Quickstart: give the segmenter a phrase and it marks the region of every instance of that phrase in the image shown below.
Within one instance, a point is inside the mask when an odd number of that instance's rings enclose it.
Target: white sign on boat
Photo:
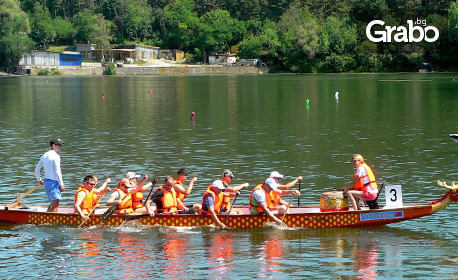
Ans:
[[[392,185],[391,186],[387,186],[385,187],[386,207],[384,208],[396,208],[403,207],[402,194],[401,185]]]

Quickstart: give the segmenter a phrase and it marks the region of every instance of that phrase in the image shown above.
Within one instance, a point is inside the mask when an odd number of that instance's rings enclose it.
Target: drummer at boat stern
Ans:
[[[362,199],[365,201],[372,201],[376,199],[378,192],[378,188],[375,176],[371,168],[365,163],[364,159],[361,155],[357,154],[351,158],[352,165],[356,168],[356,172],[353,176],[353,180],[343,191],[344,195],[348,196],[352,204],[354,210],[361,210],[360,206],[356,199]]]

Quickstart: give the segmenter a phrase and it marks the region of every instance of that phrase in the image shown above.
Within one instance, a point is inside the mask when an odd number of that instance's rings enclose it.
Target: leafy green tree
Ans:
[[[27,14],[21,10],[19,1],[15,0],[2,0],[0,3],[0,66],[8,71],[16,66],[20,59],[22,58],[23,54],[32,49],[34,43],[32,39],[28,37],[30,30],[29,22]]]
[[[222,53],[228,51],[232,45],[235,45],[242,39],[246,32],[244,25],[240,21],[233,19],[227,11],[221,10],[216,10],[207,13],[200,18],[200,22],[195,39],[195,46],[203,50],[205,58],[207,53],[216,52]]]
[[[224,9],[224,4],[223,0],[195,0],[196,12],[197,12],[199,17],[204,15],[205,13],[216,10],[220,10]]]
[[[444,58],[451,64],[450,68],[454,68],[457,69],[458,67],[458,31],[458,2],[453,2],[450,8],[448,16],[449,30],[449,38],[450,48],[448,48],[449,52],[448,53],[448,57]]]
[[[280,18],[293,2],[297,1],[295,0],[265,0],[261,2],[260,17],[261,20],[270,20],[274,22],[278,22]]]
[[[347,19],[340,19],[332,16],[329,17],[321,24],[319,34],[319,52],[324,55],[329,55],[330,53],[341,54],[350,54],[354,53],[357,44],[356,31],[356,27]]]
[[[154,20],[151,6],[147,4],[147,0],[105,0],[102,5],[102,10],[106,19],[113,21],[117,36],[119,41],[142,41],[149,38],[152,31],[151,26],[152,26],[151,22]]]
[[[311,0],[307,1],[310,11],[319,19],[326,19],[329,17],[343,18],[348,17],[351,9],[351,2],[347,0]]]
[[[354,1],[350,11],[350,17],[355,21],[360,21],[366,23],[376,19],[382,19],[386,17],[388,10],[389,12],[388,6],[384,0],[362,0],[358,1]]]
[[[320,57],[321,61],[319,68],[319,72],[346,72],[351,70],[356,67],[356,61],[354,57],[357,44],[356,31],[356,27],[348,20],[341,19],[331,16],[325,20],[320,27],[319,36],[318,56]]]
[[[39,2],[36,2],[34,6],[33,11],[29,15],[31,26],[31,36],[33,40],[43,47],[44,50],[47,50],[48,45],[55,40],[57,36],[56,32],[54,27],[55,27],[49,11],[46,7],[42,6]]]
[[[76,31],[71,22],[60,17],[58,17],[53,20],[54,29],[56,33],[56,43],[61,44],[73,44],[74,42],[74,37],[76,33]]]
[[[190,44],[192,40],[194,31],[197,27],[199,20],[195,11],[195,5],[193,0],[178,0],[166,6],[163,11],[163,16],[166,23],[165,27],[166,31],[164,35],[164,46],[170,48],[174,48],[186,50],[190,50]]]
[[[450,32],[450,38],[452,42],[458,45],[458,2],[452,2],[448,15],[449,26]]]
[[[239,52],[239,56],[243,58],[261,58],[265,62],[271,65],[276,63],[278,55],[278,51],[281,46],[281,42],[278,33],[278,29],[275,23],[271,21],[267,21],[264,25],[260,34],[256,35],[250,35],[238,44]]]
[[[76,37],[78,42],[89,42],[97,44],[97,47],[103,50],[109,49],[110,45],[110,41],[113,39],[112,34],[113,22],[104,19],[103,15],[99,14],[95,14],[89,10],[85,10],[76,15],[73,20],[74,24],[77,28],[77,32]]]
[[[427,62],[430,62],[437,66],[441,65],[454,66],[452,65],[448,65],[448,54],[450,51],[450,49],[456,48],[456,45],[450,44],[449,27],[449,22],[447,18],[436,14],[432,14],[425,18],[428,25],[436,27],[439,31],[439,38],[434,42],[430,42],[422,41],[421,45],[424,51],[424,57]],[[432,37],[431,33],[429,36]]]
[[[101,14],[97,14],[93,16],[93,18],[95,23],[92,27],[89,38],[89,41],[95,43],[102,51],[102,56],[104,55],[103,50],[106,50],[110,48],[110,43],[113,37],[111,34],[112,32],[113,24],[111,21],[105,20]]]
[[[262,52],[263,49],[261,41],[259,37],[260,36],[251,35],[249,35],[237,45],[239,50],[238,55],[239,57],[244,58],[248,58],[259,57]]]
[[[240,0],[236,1],[230,0],[225,0],[223,6],[224,4],[224,9],[228,11],[231,15],[231,16],[240,20],[246,20],[255,19],[259,17],[261,13],[262,5],[262,0]]]
[[[152,8],[147,4],[147,0],[126,0],[127,8],[125,22],[125,29],[128,35],[127,38],[130,41],[141,41],[147,39],[152,31],[151,26],[151,22],[154,20],[152,12]]]
[[[294,2],[282,16],[279,23],[280,30],[283,35],[283,42],[286,47],[298,47],[306,54],[310,57],[314,56],[317,50],[318,44],[318,26],[315,19],[306,6],[299,2]]]

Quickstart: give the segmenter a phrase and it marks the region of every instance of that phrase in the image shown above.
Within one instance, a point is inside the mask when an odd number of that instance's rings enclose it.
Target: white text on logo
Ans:
[[[372,31],[373,26],[376,25],[384,26],[386,22],[379,20],[374,20],[369,23],[366,28],[366,34],[369,40],[373,42],[392,42],[392,35],[394,34],[393,38],[395,42],[420,42],[424,40],[427,42],[434,42],[438,39],[439,35],[439,31],[436,27],[432,26],[426,26],[426,21],[424,20],[417,19],[416,24],[422,23],[425,28],[421,27],[423,26],[414,25],[412,20],[407,20],[408,28],[401,26],[385,26],[385,30],[382,31],[378,30]],[[430,37],[427,35],[432,33],[430,32],[434,33],[434,36]]]

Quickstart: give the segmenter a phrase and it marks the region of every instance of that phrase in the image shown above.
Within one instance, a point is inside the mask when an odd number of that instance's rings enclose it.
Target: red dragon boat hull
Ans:
[[[308,206],[290,207],[291,213],[284,216],[284,222],[289,227],[314,228],[347,227],[378,226],[404,221],[430,215],[444,209],[453,202],[458,201],[458,191],[450,190],[441,198],[427,204],[419,204],[405,205],[399,208],[377,209],[365,209],[358,211],[351,210],[345,211],[321,211],[319,206]],[[59,207],[59,212],[53,213],[45,212],[48,206],[9,207],[5,205],[0,205],[0,221],[16,223],[35,224],[80,225],[83,220],[80,216],[74,213],[73,207]],[[136,216],[129,215],[127,220],[135,219],[136,224],[154,226],[194,227],[214,225],[211,216],[178,214],[180,215],[158,215],[151,217],[146,215]],[[240,210],[243,214],[229,216],[226,226],[233,228],[257,228],[267,226],[273,222],[265,215],[250,215],[247,207],[234,207],[235,210]],[[101,215],[109,208],[103,207],[96,209],[84,226],[99,226],[103,225],[118,226],[126,221],[126,215],[113,215],[104,223]],[[224,223],[228,216],[219,214],[218,218]],[[277,215],[281,219],[283,215]]]

